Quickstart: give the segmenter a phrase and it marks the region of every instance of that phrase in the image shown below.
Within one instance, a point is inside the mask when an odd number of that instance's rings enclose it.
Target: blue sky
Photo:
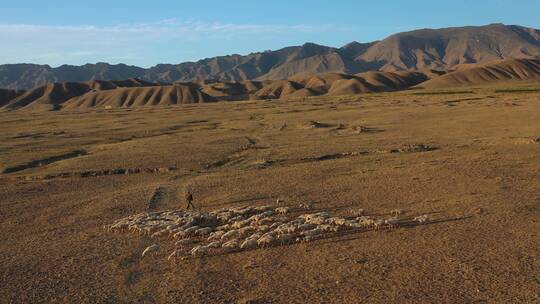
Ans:
[[[98,0],[86,1],[70,0],[0,0],[1,7],[0,16],[0,64],[26,62],[52,65],[93,63],[101,61],[112,63],[125,63],[146,67],[161,63],[177,63],[221,55],[238,53],[243,54],[310,42],[339,47],[351,41],[366,42],[381,39],[393,33],[420,28],[438,28],[451,26],[480,25],[499,22],[540,28],[540,0],[494,0],[490,1],[460,0],[435,1],[411,0],[407,1],[397,0],[362,1],[358,0],[269,0],[265,1],[227,0],[156,0],[150,1]]]

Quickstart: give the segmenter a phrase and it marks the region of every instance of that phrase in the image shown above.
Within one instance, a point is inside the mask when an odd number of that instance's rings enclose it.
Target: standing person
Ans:
[[[186,209],[187,210],[191,207],[193,209],[195,209],[195,207],[192,202],[193,200],[193,194],[188,190],[185,195],[185,199],[187,204]]]

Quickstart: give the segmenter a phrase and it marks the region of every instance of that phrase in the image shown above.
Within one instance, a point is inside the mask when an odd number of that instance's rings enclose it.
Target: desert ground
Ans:
[[[0,113],[0,166],[4,172],[0,176],[0,303],[540,303],[540,102],[540,89],[474,88],[442,91],[412,91],[332,97],[310,97],[287,100],[224,102],[157,107]],[[127,232],[109,231],[103,227],[137,213],[184,209],[184,193],[188,188],[193,191],[197,208],[204,212],[226,207],[273,205],[279,199],[295,213],[300,204],[313,203],[313,212],[324,211],[346,217],[350,208],[361,208],[371,216],[386,216],[395,208],[403,210],[403,217],[429,216],[428,223],[381,229],[343,230],[313,241],[241,251],[233,250],[196,257],[166,259],[176,244],[172,239]],[[159,243],[159,250],[142,258],[143,249]]]

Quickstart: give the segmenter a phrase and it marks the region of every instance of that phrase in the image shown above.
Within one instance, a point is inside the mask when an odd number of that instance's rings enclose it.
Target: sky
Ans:
[[[540,29],[540,0],[449,0],[443,1],[429,0],[381,0],[377,1],[343,0],[324,1],[320,0],[160,0],[145,1],[135,0],[95,0],[89,1],[69,0],[0,0],[0,42],[0,64],[15,63],[27,63],[48,64],[54,67],[64,64],[78,65],[97,62],[120,63],[149,67],[159,63],[178,63],[229,54],[244,54],[311,42],[330,46],[339,47],[352,41],[365,42],[383,39],[391,34],[422,28],[435,28],[496,23],[516,24]]]

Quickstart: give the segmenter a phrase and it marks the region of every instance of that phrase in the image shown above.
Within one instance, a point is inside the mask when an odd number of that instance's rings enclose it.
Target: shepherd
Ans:
[[[195,207],[192,202],[193,200],[193,195],[189,189],[186,193],[185,198],[187,204],[186,209],[187,210],[191,207],[193,209],[195,209]]]

